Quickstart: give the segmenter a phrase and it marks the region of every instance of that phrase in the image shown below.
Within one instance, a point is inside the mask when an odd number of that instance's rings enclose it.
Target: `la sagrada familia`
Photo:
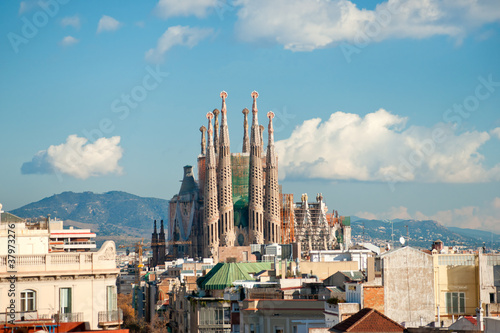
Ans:
[[[243,109],[243,140],[241,153],[231,153],[226,102],[227,93],[223,91],[220,95],[222,102],[221,110],[216,109],[206,114],[208,129],[204,126],[200,127],[201,137],[201,151],[197,159],[198,180],[195,179],[192,166],[184,166],[184,175],[179,193],[170,200],[168,225],[166,238],[171,247],[167,250],[175,257],[217,257],[219,247],[244,246],[255,244],[283,243],[282,193],[278,184],[278,158],[275,151],[273,122],[274,112],[268,112],[268,138],[267,149],[265,153],[263,139],[264,126],[259,125],[257,104],[258,92],[252,92],[253,103],[251,112],[252,122],[249,136],[248,108]],[[331,228],[326,217],[327,209],[320,196],[317,205],[320,214],[316,222],[311,220],[310,211],[296,212],[300,216],[296,239],[308,243],[311,250],[317,243],[320,248],[332,247],[338,239],[342,224]],[[298,230],[302,227],[304,236],[315,224],[324,239],[305,239]],[[298,209],[313,207],[306,202],[299,205]]]

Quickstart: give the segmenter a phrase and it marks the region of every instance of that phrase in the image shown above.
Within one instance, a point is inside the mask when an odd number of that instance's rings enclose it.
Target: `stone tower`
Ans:
[[[216,156],[218,154],[219,144],[219,136],[218,138],[219,132],[219,122],[218,117],[219,113],[220,113],[218,109],[214,109],[212,113],[213,113],[214,117],[214,139],[213,137],[214,143],[214,148]]]
[[[217,262],[219,241],[219,229],[218,225],[219,217],[217,194],[217,171],[213,139],[212,118],[214,117],[213,113],[207,113],[208,125],[208,146],[205,165],[206,167],[205,176],[204,199],[204,221],[203,225],[205,238],[204,236],[204,257],[213,257],[216,263]]]
[[[201,136],[202,134],[201,141],[201,155],[206,155],[206,130],[205,126],[201,126],[200,128]]]
[[[281,243],[280,199],[278,183],[278,171],[277,158],[274,145],[274,133],[272,121],[274,114],[273,112],[268,112],[267,117],[269,118],[268,133],[268,143],[266,159],[265,208],[265,225],[264,234],[266,243]]]
[[[219,218],[221,242],[220,246],[234,246],[235,235],[234,232],[234,219],[232,185],[232,172],[229,135],[227,121],[227,112],[225,99],[227,98],[227,94],[224,90],[220,95],[222,99],[221,118],[221,123],[219,139],[219,149],[218,156],[219,160],[218,167],[218,190]]]
[[[165,264],[166,258],[166,238],[164,230],[164,224],[163,220],[161,220],[160,233],[159,231],[158,238],[158,256],[157,260],[158,264]]]
[[[265,128],[263,125],[259,125],[260,142],[261,149],[262,153],[261,151],[261,156],[265,155],[264,154],[264,145],[263,136]]]
[[[257,111],[257,102],[258,94],[255,90],[251,95],[253,99],[252,114],[253,114],[252,123],[250,145],[250,158],[249,181],[249,204],[248,208],[249,214],[249,239],[251,243],[263,244],[264,239],[263,234],[263,217],[264,213],[263,204],[263,178],[262,155],[262,150],[261,131],[258,122]]]
[[[154,230],[152,234],[151,244],[152,252],[152,258],[151,267],[156,267],[158,264],[158,238],[157,229],[156,220],[154,220]]]
[[[250,143],[248,133],[248,118],[249,110],[246,108],[244,108],[242,112],[244,115],[244,133],[243,140],[242,153],[249,153],[250,149]]]

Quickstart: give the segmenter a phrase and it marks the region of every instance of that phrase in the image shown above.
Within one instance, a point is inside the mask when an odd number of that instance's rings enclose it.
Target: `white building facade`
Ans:
[[[12,319],[19,321],[34,319],[47,319],[51,318],[57,321],[78,322],[88,322],[91,330],[118,325],[122,314],[117,310],[116,279],[119,272],[115,262],[116,252],[114,241],[106,241],[98,252],[65,252],[53,253],[49,252],[50,231],[46,229],[28,229],[25,223],[20,222],[16,223],[0,222],[0,322]],[[8,242],[15,238],[15,242]]]

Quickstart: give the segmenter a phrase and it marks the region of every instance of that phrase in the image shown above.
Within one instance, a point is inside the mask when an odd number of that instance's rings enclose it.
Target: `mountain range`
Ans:
[[[9,212],[23,218],[31,218],[46,217],[49,213],[52,218],[57,218],[64,221],[64,225],[79,228],[88,228],[97,233],[97,240],[98,246],[105,240],[113,240],[118,244],[134,243],[144,237],[146,242],[150,240],[153,227],[153,220],[168,220],[168,200],[142,197],[119,191],[112,191],[101,194],[90,192],[77,193],[71,192],[63,192],[26,205]]]
[[[500,245],[500,235],[487,231],[472,229],[466,229],[455,227],[445,227],[437,221],[431,220],[405,220],[397,219],[392,221],[374,220],[369,220],[353,216],[351,218],[351,225],[353,238],[358,241],[372,242],[378,244],[389,243],[394,242],[394,246],[400,246],[400,240],[403,236],[405,245],[429,249],[434,241],[441,240],[445,246],[451,246],[473,248],[484,246],[488,248],[498,248]]]
[[[105,240],[114,240],[118,245],[131,244],[144,238],[146,244],[150,239],[153,227],[153,220],[168,220],[169,201],[164,199],[141,197],[124,192],[114,191],[100,194],[89,192],[78,193],[70,192],[63,192],[26,205],[9,212],[23,218],[33,218],[46,217],[49,213],[52,218],[57,218],[65,221],[65,227],[88,228],[97,233],[97,239],[98,247]],[[423,221],[398,219],[388,223],[381,220],[368,220],[351,215],[352,238],[356,242],[372,242],[378,245],[389,243],[394,239],[394,245],[398,245],[401,237],[405,237],[405,242],[411,246],[430,249],[433,241],[440,239],[447,245],[454,246],[462,246],[472,248],[485,245],[492,248],[498,248],[500,244],[500,235],[486,231],[443,226],[438,221],[428,220]]]

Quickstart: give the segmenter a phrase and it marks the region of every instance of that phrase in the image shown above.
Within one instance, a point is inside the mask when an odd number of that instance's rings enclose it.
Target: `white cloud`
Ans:
[[[492,135],[498,137],[496,138],[500,139],[500,127],[498,127],[493,130],[491,132]]]
[[[65,143],[58,145],[52,145],[46,150],[41,151],[36,154],[31,161],[23,164],[21,170],[23,174],[44,174],[53,173],[66,174],[73,177],[81,179],[109,174],[122,174],[122,167],[117,165],[123,154],[123,149],[119,146],[120,140],[119,136],[108,138],[101,138],[92,143],[88,143],[88,139],[74,135],[70,135],[67,139]]]
[[[173,26],[168,28],[162,36],[158,40],[156,48],[153,48],[147,51],[145,57],[149,62],[158,63],[163,61],[163,54],[176,45],[183,45],[191,48],[198,44],[202,40],[206,38],[213,33],[213,30],[209,28],[201,28],[185,26]]]
[[[183,1],[175,0],[160,0],[154,10],[157,15],[163,18],[166,18],[178,16],[189,16],[193,15],[199,17],[205,17],[209,9],[216,7],[220,0],[181,0]]]
[[[307,120],[295,128],[289,138],[276,142],[276,148],[280,161],[280,178],[342,180],[379,181],[393,184],[397,182],[464,183],[495,181],[500,180],[500,164],[490,168],[483,165],[485,157],[479,153],[481,146],[491,138],[487,132],[467,132],[456,134],[449,125],[440,123],[431,128],[416,126],[405,127],[407,119],[381,109],[362,117],[358,115],[340,112],[333,113],[326,122],[318,118]]]
[[[80,28],[81,24],[80,19],[78,15],[76,15],[74,16],[66,17],[62,18],[61,23],[62,26],[64,27],[71,26],[74,28],[78,30]]]
[[[79,40],[71,36],[66,36],[61,40],[60,44],[64,46],[69,46],[75,44],[79,42]]]
[[[402,206],[398,207],[392,207],[386,212],[373,213],[369,212],[358,212],[353,215],[368,219],[404,219],[427,220],[433,220],[437,221],[445,226],[450,226],[464,228],[490,230],[496,232],[500,232],[500,198],[496,197],[490,202],[486,202],[480,206],[467,206],[449,210],[439,211],[431,215],[427,215],[419,211],[414,214],[409,214],[408,209]]]
[[[97,33],[100,33],[104,31],[114,31],[120,28],[122,24],[120,22],[113,18],[109,16],[105,15],[103,15],[99,21],[97,31]]]
[[[236,24],[237,34],[241,40],[251,42],[263,41],[283,45],[285,49],[296,51],[307,51],[336,45],[344,42],[364,45],[368,42],[376,42],[390,38],[426,38],[437,35],[453,36],[458,42],[471,30],[486,24],[500,20],[500,7],[496,0],[474,1],[425,0],[421,1],[405,0],[389,0],[380,4],[373,10],[360,9],[349,0],[330,0],[318,1],[296,0],[239,0],[238,20]]]

